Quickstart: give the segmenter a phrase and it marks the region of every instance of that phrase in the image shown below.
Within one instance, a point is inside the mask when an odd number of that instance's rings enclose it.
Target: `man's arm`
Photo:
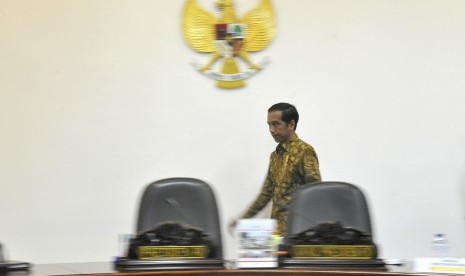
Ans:
[[[258,213],[259,211],[263,209],[270,200],[272,196],[272,189],[273,187],[271,179],[269,172],[263,185],[259,195],[247,210],[240,218],[248,218],[252,217]],[[233,234],[238,221],[238,219],[232,219],[228,224],[228,228],[230,233]]]
[[[268,174],[260,192],[260,193],[255,200],[248,209],[242,216],[242,218],[249,218],[254,216],[260,211],[264,208],[271,199],[272,195],[273,185],[271,179],[270,173],[268,171]]]
[[[319,162],[316,153],[313,148],[307,149],[303,157],[303,164],[304,180],[305,180],[304,184],[309,183],[315,182],[319,182],[321,181],[321,177],[319,167]]]

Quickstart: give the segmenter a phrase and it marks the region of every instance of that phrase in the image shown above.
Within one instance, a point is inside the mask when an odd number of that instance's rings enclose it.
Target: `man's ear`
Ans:
[[[292,130],[295,130],[296,124],[295,125],[295,120],[291,120],[288,125],[289,125]]]

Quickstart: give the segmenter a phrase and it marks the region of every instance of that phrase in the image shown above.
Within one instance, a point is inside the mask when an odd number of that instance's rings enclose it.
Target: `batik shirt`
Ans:
[[[243,218],[249,218],[255,215],[266,206],[269,201],[272,200],[272,212],[271,217],[277,220],[277,230],[280,235],[284,235],[286,231],[287,218],[288,208],[294,192],[299,187],[304,184],[321,181],[318,158],[312,146],[299,139],[296,134],[290,141],[278,144],[276,150],[271,153],[268,173],[259,195],[243,216]]]

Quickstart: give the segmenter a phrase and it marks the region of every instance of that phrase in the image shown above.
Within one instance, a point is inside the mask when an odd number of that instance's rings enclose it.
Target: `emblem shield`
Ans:
[[[245,36],[246,24],[215,24],[215,35],[216,33],[215,47],[217,51],[221,56],[226,57],[231,57],[235,56],[239,53],[242,48],[243,42]]]

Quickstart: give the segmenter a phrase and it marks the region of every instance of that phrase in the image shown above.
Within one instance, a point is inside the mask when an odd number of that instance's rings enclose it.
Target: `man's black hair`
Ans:
[[[294,120],[295,124],[294,130],[296,130],[298,121],[299,121],[299,115],[297,109],[292,105],[288,103],[278,103],[271,106],[268,110],[268,112],[278,111],[282,111],[282,114],[281,119],[287,124],[288,124],[293,120]]]

